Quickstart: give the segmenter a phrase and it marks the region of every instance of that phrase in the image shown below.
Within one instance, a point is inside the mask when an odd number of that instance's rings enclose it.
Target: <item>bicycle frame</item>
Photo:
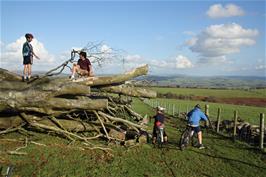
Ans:
[[[188,125],[187,125],[186,129],[184,131],[181,136],[180,140],[180,144],[179,145],[181,150],[184,150],[186,146],[187,147],[190,143],[192,136],[193,138],[194,132],[193,127],[192,127]]]
[[[164,132],[164,128],[162,127],[156,127],[156,137],[157,141],[156,141],[158,146],[161,147],[162,147],[162,145],[164,142],[164,138],[163,134]]]

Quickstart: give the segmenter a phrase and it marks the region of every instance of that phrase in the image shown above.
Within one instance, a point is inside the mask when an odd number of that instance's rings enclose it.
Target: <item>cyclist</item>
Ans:
[[[208,119],[206,115],[202,112],[199,104],[198,104],[187,114],[188,120],[188,125],[192,127],[193,127],[194,132],[197,133],[198,137],[198,143],[199,141],[198,148],[201,149],[205,148],[202,143],[202,132],[200,128],[200,120],[204,120],[205,121],[205,125],[208,125],[206,124]]]
[[[154,116],[154,120],[153,135],[153,144],[157,143],[156,142],[156,128],[159,127],[163,127],[165,126],[164,122],[165,118],[164,113],[165,108],[158,106],[156,109],[156,115]],[[168,140],[167,137],[165,130],[165,127],[164,130],[163,134],[164,138],[164,142],[167,143]]]

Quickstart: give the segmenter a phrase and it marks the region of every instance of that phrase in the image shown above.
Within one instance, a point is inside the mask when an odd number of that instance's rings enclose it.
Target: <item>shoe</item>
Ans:
[[[203,144],[199,144],[198,148],[200,149],[204,149],[205,148]]]
[[[69,76],[70,80],[75,80],[75,76],[71,75],[73,76]]]
[[[29,79],[30,78],[26,77],[26,81],[29,81]]]
[[[25,82],[24,76],[22,76],[22,82]]]

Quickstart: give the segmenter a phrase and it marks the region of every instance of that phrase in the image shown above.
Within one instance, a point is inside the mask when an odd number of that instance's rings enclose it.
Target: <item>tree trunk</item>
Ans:
[[[148,90],[145,88],[136,87],[124,85],[118,85],[120,86],[115,86],[103,87],[98,90],[109,92],[111,93],[115,93],[129,96],[136,97],[153,98],[155,98],[157,95],[156,91]]]
[[[110,76],[96,77],[92,77],[82,78],[72,81],[75,82],[83,84],[90,86],[107,86],[120,84],[125,82],[126,81],[131,79],[142,75],[146,75],[148,71],[148,65],[144,65],[126,73],[118,75]]]

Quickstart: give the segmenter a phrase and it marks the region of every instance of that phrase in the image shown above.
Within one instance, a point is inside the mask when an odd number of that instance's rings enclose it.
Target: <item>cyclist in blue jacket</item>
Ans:
[[[198,137],[198,141],[199,143],[198,148],[201,149],[205,148],[202,143],[202,132],[200,128],[200,120],[204,120],[206,123],[208,119],[206,115],[202,112],[199,104],[198,104],[187,114],[188,120],[188,122],[189,126],[193,127],[194,132],[197,133]]]

